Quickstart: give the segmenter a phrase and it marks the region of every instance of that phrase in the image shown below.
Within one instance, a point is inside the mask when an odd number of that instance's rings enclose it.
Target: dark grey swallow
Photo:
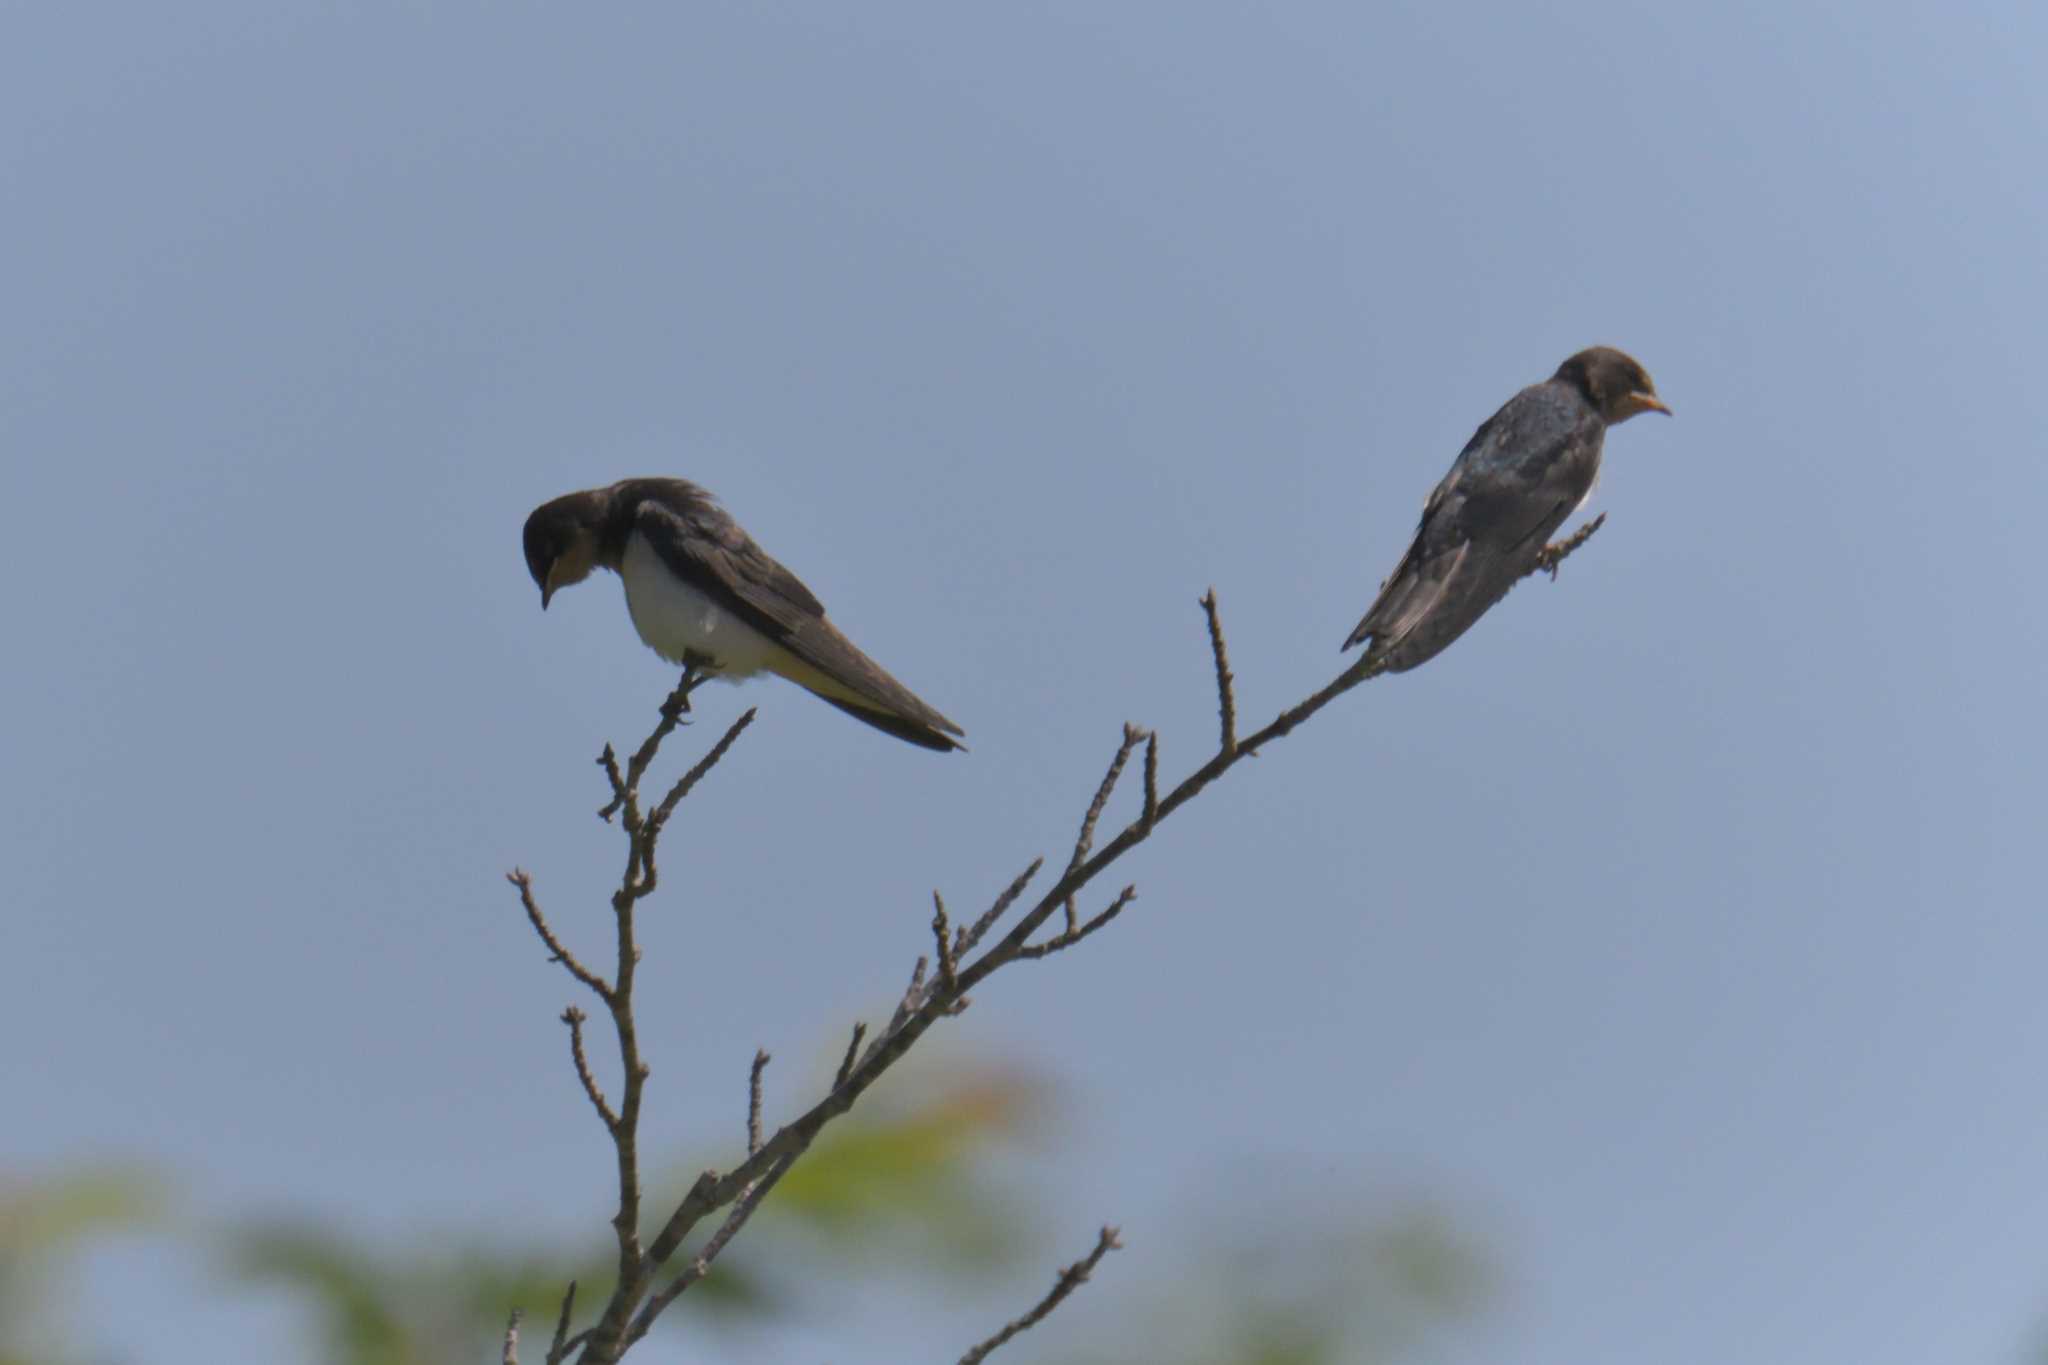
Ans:
[[[1479,427],[1425,504],[1414,540],[1370,609],[1342,646],[1346,650],[1368,640],[1367,661],[1385,661],[1387,671],[1406,671],[1432,658],[1459,637],[1532,569],[1550,537],[1597,483],[1606,428],[1644,411],[1669,412],[1640,364],[1619,350],[1596,346],[1569,357],[1549,380],[1523,389]]]
[[[771,671],[794,682],[847,713],[909,743],[941,751],[964,747],[948,736],[965,733],[863,654],[825,618],[824,608],[802,582],[759,547],[703,489],[680,479],[638,478],[557,498],[537,508],[526,521],[523,536],[526,561],[546,607],[553,594],[602,567],[620,574],[634,627],[646,644],[672,663],[698,662],[733,680]]]

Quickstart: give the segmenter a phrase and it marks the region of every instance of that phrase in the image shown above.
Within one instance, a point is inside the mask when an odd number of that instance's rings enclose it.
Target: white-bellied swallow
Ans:
[[[963,731],[876,665],[827,620],[823,606],[795,575],[764,552],[705,490],[679,478],[637,478],[556,498],[534,510],[524,525],[525,561],[546,605],[554,593],[603,567],[620,574],[634,627],[646,645],[674,664],[698,663],[734,681],[766,671],[780,675],[866,723],[910,743],[941,751],[956,749]]]
[[[1598,478],[1606,428],[1647,410],[1670,414],[1641,365],[1619,350],[1596,346],[1571,356],[1549,380],[1523,389],[1480,426],[1426,502],[1412,544],[1343,648],[1369,642],[1366,659],[1403,672],[1432,658],[1459,637],[1535,566],[1550,537],[1591,492]]]

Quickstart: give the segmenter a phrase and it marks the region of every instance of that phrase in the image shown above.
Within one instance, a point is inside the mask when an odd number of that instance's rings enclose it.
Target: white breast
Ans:
[[[784,650],[702,592],[675,576],[643,535],[636,531],[629,536],[620,570],[630,615],[641,639],[665,659],[680,665],[686,652],[709,656],[727,677],[741,677],[761,672]]]

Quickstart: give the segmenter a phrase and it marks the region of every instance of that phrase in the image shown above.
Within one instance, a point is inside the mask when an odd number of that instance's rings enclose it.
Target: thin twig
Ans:
[[[935,912],[931,927],[934,936],[939,967],[939,980],[945,988],[950,989],[955,982],[956,972],[952,932],[941,893],[935,889],[933,893]]]
[[[862,1040],[867,1030],[866,1022],[856,1022],[852,1029],[847,1049],[835,1076],[833,1088],[835,1089],[844,1084],[854,1067]]]
[[[630,1343],[643,1337],[663,1310],[691,1286],[705,1278],[724,1249],[750,1218],[755,1210],[795,1162],[798,1154],[792,1153],[777,1163],[738,1198],[732,1211],[692,1261],[670,1284],[651,1296],[635,1320],[627,1339]]]
[[[1065,930],[1052,938],[1019,949],[1015,956],[1020,960],[1035,960],[1072,946],[1106,925],[1125,909],[1136,897],[1136,885],[1127,885],[1103,911],[1076,927]]]
[[[1033,860],[994,901],[989,909],[970,928],[962,929],[956,938],[954,953],[957,959],[976,948],[988,931],[1015,902],[1043,865],[1043,856]]]
[[[1131,753],[1144,734],[1143,730],[1127,722],[1124,726],[1120,744],[1083,817],[1068,866],[1069,871],[1084,861],[1092,847],[1096,828]],[[1064,902],[1064,912],[1069,933],[1076,927],[1076,912],[1072,896]]]
[[[1148,732],[1143,774],[1144,788],[1144,801],[1140,824],[1148,831],[1156,823],[1158,811],[1158,738],[1156,732]]]
[[[587,1017],[581,1009],[570,1005],[560,1018],[569,1027],[573,1061],[577,1075],[588,1097],[608,1130],[616,1132],[620,1121],[616,1113],[610,1108],[589,1064],[583,1041],[582,1026]]]
[[[1051,1291],[1027,1313],[1007,1324],[994,1335],[972,1348],[960,1358],[959,1365],[977,1365],[991,1353],[1017,1335],[1034,1326],[1048,1316],[1080,1285],[1087,1282],[1097,1265],[1108,1252],[1121,1247],[1118,1228],[1103,1226],[1094,1249],[1085,1258],[1061,1269]]]
[[[611,987],[604,979],[584,966],[553,933],[533,894],[530,875],[517,867],[506,876],[508,881],[518,889],[522,905],[532,926],[550,952],[550,960],[561,963],[572,975],[601,998],[610,1001]]]
[[[902,1026],[927,999],[926,982],[928,959],[921,955],[915,961],[909,982],[881,1036],[870,1047],[871,1052]]]
[[[629,792],[624,823],[629,835],[630,852],[628,878],[634,900],[652,894],[658,882],[655,856],[657,840],[677,805],[721,759],[756,716],[756,710],[750,707],[726,731],[712,748],[676,782],[651,814],[644,821],[637,819],[634,802],[636,793]]]
[[[625,780],[618,767],[615,749],[607,741],[596,763],[605,771],[608,783],[614,794],[613,800],[598,811],[599,816],[608,822],[623,802],[625,789]]]
[[[652,832],[657,833],[670,817],[675,807],[722,758],[739,736],[756,718],[757,708],[749,708],[731,725],[717,743],[673,785],[656,809],[648,822]]]
[[[660,745],[690,711],[690,695],[714,675],[710,670],[693,661],[686,664],[678,683],[659,708],[660,722],[636,751],[623,777],[619,773],[611,746],[607,744],[599,762],[604,768],[613,791],[613,799],[597,813],[608,822],[614,814],[626,806],[630,793],[637,792],[638,783],[658,751]]]
[[[558,1316],[558,1320],[546,1361],[546,1365],[560,1365],[570,1349],[568,1331],[572,1318],[577,1288],[577,1281],[571,1280],[564,1295]]]
[[[523,1311],[515,1306],[511,1311],[505,1332],[501,1360],[504,1365],[519,1365],[518,1351],[519,1329],[523,1316]]]
[[[1229,664],[1216,593],[1212,586],[1199,601],[1205,613],[1214,662],[1219,703],[1220,740],[1219,754],[1231,755],[1236,747],[1236,704],[1234,694],[1234,680]]]
[[[764,1050],[757,1049],[750,1072],[747,1130],[747,1150],[750,1157],[760,1149],[761,1140],[762,1084],[764,1071],[771,1059],[770,1054]]]

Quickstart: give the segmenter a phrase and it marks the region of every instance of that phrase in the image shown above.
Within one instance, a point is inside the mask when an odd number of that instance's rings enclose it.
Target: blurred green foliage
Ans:
[[[1010,1073],[986,1073],[933,1086],[921,1106],[896,1112],[875,1104],[830,1126],[762,1206],[713,1271],[664,1317],[664,1323],[703,1316],[768,1321],[795,1310],[803,1278],[772,1273],[777,1263],[823,1251],[841,1265],[857,1243],[862,1263],[952,1280],[1006,1266],[1020,1247],[1004,1202],[992,1187],[982,1159],[1026,1114],[1035,1085]],[[247,1283],[284,1286],[314,1307],[322,1359],[332,1365],[433,1365],[479,1358],[481,1344],[500,1339],[511,1307],[524,1308],[522,1359],[541,1359],[569,1281],[577,1282],[576,1326],[586,1326],[616,1284],[614,1248],[608,1232],[579,1254],[479,1244],[414,1254],[361,1245],[332,1230],[303,1223],[269,1222],[238,1227],[228,1237],[230,1268]],[[652,1182],[644,1206],[651,1221],[677,1202],[700,1166],[692,1164],[673,1180]]]
[[[157,1181],[137,1170],[103,1166],[39,1180],[0,1184],[0,1365],[58,1365],[77,1358],[64,1347],[62,1285],[67,1264],[91,1239],[147,1227],[159,1218],[164,1204]]]
[[[1434,1334],[1476,1313],[1491,1297],[1493,1274],[1482,1252],[1439,1210],[1420,1202],[1382,1210],[1351,1205],[1335,1196],[1286,1204],[1267,1193],[1258,1219],[1191,1233],[1178,1240],[1196,1251],[1172,1265],[1152,1265],[1151,1289],[1121,1295],[1112,1311],[1090,1311],[1086,1320],[1060,1323],[1063,1337],[1082,1329],[1088,1344],[1056,1358],[1070,1365],[1344,1365],[1389,1361],[1421,1352]],[[1049,1358],[1019,1350],[1017,1361]],[[1144,1244],[1127,1236],[1130,1256]]]
[[[1264,1175],[1251,1203],[1214,1197],[1244,1182],[1237,1177],[1207,1183],[1187,1208],[1213,1210],[1206,1224],[1126,1229],[1126,1245],[1045,1324],[1004,1347],[998,1359],[1085,1365],[1359,1365],[1419,1354],[1436,1332],[1482,1309],[1491,1294],[1491,1268],[1450,1217],[1425,1204],[1352,1205],[1322,1182],[1287,1195],[1283,1178]],[[1044,1084],[1010,1071],[933,1076],[889,1089],[918,1099],[891,1109],[884,1094],[826,1130],[716,1266],[664,1320],[768,1327],[805,1318],[817,1294],[863,1276],[904,1275],[957,1302],[972,1280],[990,1309],[982,1334],[1026,1309],[1056,1268],[1018,1191],[1003,1188],[995,1155],[1050,1107]],[[239,1222],[216,1236],[216,1247],[236,1283],[279,1289],[308,1309],[317,1357],[328,1365],[428,1365],[494,1359],[510,1309],[523,1308],[522,1359],[544,1356],[566,1285],[578,1283],[576,1324],[587,1325],[612,1288],[615,1253],[607,1229],[569,1252],[538,1236],[523,1246],[472,1235],[406,1247],[367,1243],[313,1222],[275,1219]],[[91,1237],[149,1227],[160,1202],[150,1181],[116,1171],[96,1171],[0,1192],[0,1365],[74,1365],[53,1285]],[[679,1163],[673,1179],[650,1181],[649,1221],[680,1196],[699,1166]]]

